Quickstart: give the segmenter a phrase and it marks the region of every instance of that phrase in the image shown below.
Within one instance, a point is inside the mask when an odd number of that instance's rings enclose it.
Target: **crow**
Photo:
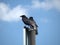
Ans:
[[[25,16],[25,15],[23,15],[19,17],[22,17],[22,20],[25,25],[30,25],[30,23],[28,17]]]
[[[38,26],[34,20],[33,17],[29,17],[29,20],[35,24],[36,26],[37,28]]]
[[[19,17],[22,17],[22,20],[24,24],[29,26],[30,29],[28,30],[30,31],[34,29],[32,27],[34,26],[30,23],[32,22],[28,19],[29,18],[24,15],[23,15]]]
[[[23,15],[19,17],[22,17],[22,20],[25,25],[32,26],[33,28],[33,26],[30,19],[24,15]]]
[[[29,17],[29,19],[30,23],[34,30],[36,30],[36,34],[38,34],[37,26],[38,28],[38,26],[33,18],[34,17]]]
[[[30,26],[31,30],[36,30],[36,34],[38,34],[37,27],[38,27],[36,23],[33,18],[34,17],[31,17],[29,18],[24,15],[23,15],[19,17],[22,17],[22,20],[24,24]]]

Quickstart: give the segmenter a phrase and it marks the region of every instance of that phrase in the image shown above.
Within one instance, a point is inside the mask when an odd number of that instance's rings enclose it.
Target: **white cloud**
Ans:
[[[17,6],[12,9],[6,4],[4,3],[0,3],[0,20],[6,21],[10,22],[8,21],[19,21],[20,20],[20,16],[24,14],[27,15],[27,9],[24,8],[20,5]]]
[[[60,10],[60,0],[45,0],[41,2],[38,0],[32,0],[32,7],[35,8],[42,8],[48,10],[52,8],[56,8],[56,9]]]
[[[10,6],[4,3],[0,3],[0,20],[7,21],[19,21],[20,19],[20,15],[24,14],[27,15],[29,15],[27,13],[27,11],[28,13],[27,8],[32,8],[31,7],[34,9],[35,8],[41,8],[47,10],[52,9],[50,8],[55,8],[60,11],[60,0],[45,0],[41,2],[38,0],[32,0],[32,5],[29,5],[29,7],[25,6],[27,7],[25,9],[22,5],[18,5],[12,9],[9,7]]]

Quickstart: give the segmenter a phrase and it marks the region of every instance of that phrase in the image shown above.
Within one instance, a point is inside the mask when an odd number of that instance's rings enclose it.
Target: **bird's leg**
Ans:
[[[25,27],[30,27],[27,25],[25,25]]]
[[[24,28],[28,31],[29,29],[25,24]]]
[[[25,29],[29,31],[30,31],[32,30],[28,27],[24,26]]]
[[[34,30],[32,26],[28,27],[30,28],[30,31]]]

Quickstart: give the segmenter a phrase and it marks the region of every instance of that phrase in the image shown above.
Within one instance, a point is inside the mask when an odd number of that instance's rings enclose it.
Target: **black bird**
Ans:
[[[19,16],[22,17],[22,20],[24,24],[29,26],[30,27],[29,31],[33,30],[33,28],[30,28],[34,26],[32,25],[31,21],[28,19],[29,18],[24,15],[21,15],[23,16]]]
[[[25,23],[23,24],[30,25],[30,23],[28,17],[25,16],[25,15],[23,15],[19,17],[22,17],[22,21]]]
[[[31,18],[30,16],[29,20],[31,24],[31,26],[32,26],[35,31],[36,29],[36,34],[38,34],[37,26],[38,28],[38,26],[32,16]]]
[[[28,19],[29,18],[24,15],[23,15],[19,17],[22,17],[22,20],[24,23],[25,24],[33,28],[30,30],[34,30],[32,29],[36,30],[36,34],[38,34],[37,27],[38,27],[36,23],[33,18],[34,17],[31,17]]]
[[[36,25],[37,28],[38,26],[34,20],[33,17],[29,17],[29,20],[32,22],[34,22],[32,23]]]

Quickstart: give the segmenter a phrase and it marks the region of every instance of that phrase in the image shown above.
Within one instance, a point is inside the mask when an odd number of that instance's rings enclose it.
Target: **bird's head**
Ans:
[[[19,16],[22,17],[27,17],[25,15],[21,15],[23,16]]]
[[[32,17],[28,18],[32,20],[34,18]]]

